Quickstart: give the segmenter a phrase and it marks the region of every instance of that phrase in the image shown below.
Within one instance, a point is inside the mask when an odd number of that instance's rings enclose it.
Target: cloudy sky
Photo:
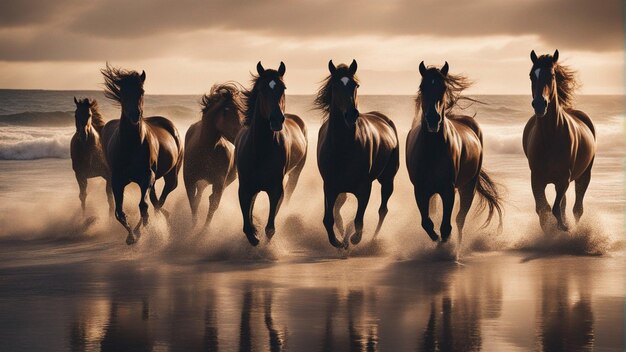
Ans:
[[[286,63],[287,94],[311,94],[327,73],[327,63],[330,58],[336,63],[358,60],[362,94],[414,94],[419,83],[418,65],[422,59],[428,64],[441,65],[447,59],[451,72],[463,72],[477,82],[471,92],[481,94],[529,94],[530,49],[539,53],[552,53],[558,47],[562,60],[579,71],[585,94],[623,94],[624,61],[623,4],[621,0],[395,0],[375,1],[353,0],[330,1],[326,0],[203,0],[9,0],[0,2],[0,88],[77,89],[100,89],[102,80],[98,70],[108,61],[114,65],[147,71],[147,93],[180,94],[198,94],[207,90],[215,82],[234,80],[247,83],[257,61],[262,60],[264,66],[276,68],[281,60]]]

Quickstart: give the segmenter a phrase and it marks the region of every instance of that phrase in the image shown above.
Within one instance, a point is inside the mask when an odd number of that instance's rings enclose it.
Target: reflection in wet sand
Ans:
[[[284,263],[270,266],[252,264],[247,267],[212,264],[205,268],[118,264],[106,270],[89,266],[67,266],[57,269],[71,279],[57,283],[48,281],[40,285],[46,289],[34,291],[28,284],[22,287],[16,282],[37,282],[48,279],[35,269],[11,269],[11,276],[0,269],[0,276],[12,289],[0,286],[0,336],[9,351],[55,350],[94,351],[415,351],[542,350],[547,351],[622,350],[623,316],[608,315],[623,308],[623,302],[614,295],[621,294],[613,274],[622,271],[623,263],[610,258],[573,259],[568,265],[556,266],[544,258],[522,264],[520,258],[505,257],[470,260],[463,266],[447,263],[392,262],[381,264],[369,258],[319,263]],[[537,326],[534,335],[527,327]],[[336,274],[328,277],[331,268]],[[350,273],[342,278],[340,272]]]

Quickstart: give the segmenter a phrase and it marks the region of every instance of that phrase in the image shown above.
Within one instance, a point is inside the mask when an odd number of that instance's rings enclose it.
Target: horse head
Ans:
[[[348,126],[355,126],[359,116],[359,112],[357,108],[357,90],[359,86],[357,78],[355,76],[357,69],[357,63],[354,59],[349,67],[343,63],[336,67],[330,59],[328,66],[331,76],[329,77],[330,101],[331,108],[339,111],[345,122]]]
[[[419,89],[419,95],[421,102],[421,108],[428,132],[437,133],[441,128],[443,118],[446,107],[446,95],[447,89],[446,78],[448,74],[449,66],[447,60],[441,69],[433,67],[425,67],[423,60],[420,64],[419,69],[422,78]]]
[[[551,100],[556,98],[556,77],[555,69],[559,56],[559,52],[557,49],[553,55],[543,55],[538,58],[534,50],[532,50],[530,55],[533,65],[530,73],[531,87],[533,100],[532,101],[532,106],[537,117],[542,117],[546,115],[548,106]]]

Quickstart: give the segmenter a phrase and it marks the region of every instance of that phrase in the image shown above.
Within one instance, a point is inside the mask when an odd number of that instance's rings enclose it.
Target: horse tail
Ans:
[[[495,212],[497,212],[499,217],[498,234],[502,231],[503,222],[502,221],[502,205],[503,201],[499,190],[499,186],[494,182],[485,170],[481,168],[477,185],[477,191],[481,197],[480,210],[484,209],[486,204],[488,210],[488,215],[487,219],[481,228],[485,228],[491,221]]]

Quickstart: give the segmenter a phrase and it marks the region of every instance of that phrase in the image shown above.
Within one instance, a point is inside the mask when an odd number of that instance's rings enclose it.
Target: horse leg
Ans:
[[[381,182],[381,204],[378,211],[379,217],[378,223],[374,235],[374,240],[378,234],[381,229],[383,222],[388,212],[388,206],[387,208],[388,201],[394,189],[393,178]]]
[[[239,191],[239,200],[242,213],[243,217],[243,231],[251,245],[256,246],[260,243],[256,235],[256,228],[254,227],[252,213],[253,205],[257,192],[252,192],[245,190],[240,186]]]
[[[79,191],[79,198],[81,202],[81,207],[83,215],[84,216],[86,211],[86,207],[87,187],[87,178],[80,176],[76,175],[77,183],[78,181]]]
[[[183,178],[187,196],[191,211],[192,219],[192,223],[195,228],[197,221],[197,210],[203,189],[201,190],[198,180],[187,177]],[[152,194],[151,197],[152,200]]]
[[[294,191],[298,181],[301,173],[304,167],[306,159],[307,158],[303,157],[299,164],[289,173],[285,191],[286,201],[288,203]]]
[[[178,184],[178,169],[176,168],[171,171],[168,174],[164,175],[164,180],[165,184],[160,196],[159,201],[159,206],[156,210],[162,213],[167,217],[169,217],[169,213],[164,209],[162,209],[166,200],[168,196],[173,190],[177,188]]]
[[[131,244],[135,243],[141,235],[141,226],[145,227],[149,224],[148,202],[149,194],[151,193],[151,189],[154,189],[154,176],[152,176],[147,180],[140,184],[140,200],[138,206],[140,211],[141,217],[139,221],[135,227],[133,231],[133,236],[129,235],[127,239],[127,244]]]
[[[531,174],[531,184],[532,190],[536,205],[536,212],[539,216],[540,222],[541,227],[544,232],[547,232],[547,223],[549,215],[551,208],[547,201],[545,194],[545,188],[547,184],[545,182],[538,180],[538,178]]]
[[[577,223],[578,223],[583,213],[583,200],[591,179],[591,171],[593,163],[593,159],[592,161],[587,169],[575,182],[575,188],[576,198],[573,211]]]
[[[212,220],[214,214],[218,208],[220,203],[221,198],[224,190],[225,181],[226,180],[222,179],[212,184],[212,192],[209,198],[209,207],[206,219],[203,227],[203,231],[206,231],[209,227]]]
[[[440,193],[442,199],[443,207],[443,214],[440,229],[442,242],[446,243],[449,238],[452,230],[451,221],[451,217],[453,210],[455,199],[455,187],[451,186]]]
[[[420,192],[418,192],[416,188],[414,191],[417,205],[420,212],[421,218],[421,225],[427,233],[431,239],[431,240],[435,242],[439,240],[439,236],[434,230],[434,225],[432,221],[429,216],[430,199],[433,195]]]
[[[475,194],[476,186],[478,181],[477,179],[470,183],[459,190],[460,208],[456,218],[456,222],[458,231],[458,235],[459,243],[458,241],[457,259],[458,259],[461,247],[463,234],[463,230],[467,214],[471,207]]]
[[[334,232],[334,208],[338,195],[338,193],[329,190],[325,188],[324,193],[325,198],[324,203],[324,214],[323,223],[328,235],[329,241],[331,245],[337,248],[342,248],[343,244],[337,240],[337,238]]]
[[[554,204],[552,210],[553,215],[557,218],[557,225],[560,230],[564,231],[568,231],[568,227],[566,223],[563,215],[564,209],[565,203],[564,205],[565,195],[567,190],[569,186],[568,180],[555,183],[556,195]]]
[[[112,188],[112,184],[110,179],[106,179],[106,190],[107,200],[109,207],[109,213],[112,218],[114,215],[115,203]]]
[[[277,187],[268,193],[270,205],[267,224],[265,230],[266,236],[269,242],[275,233],[275,218],[278,211],[281,205],[283,198],[283,193],[282,182],[279,187]]]
[[[128,182],[119,180],[118,177],[112,176],[112,189],[115,201],[115,217],[124,227],[128,231],[127,244],[131,244],[135,242],[129,242],[129,239],[133,239],[132,229],[128,223],[126,216],[123,210],[124,189]]]
[[[343,219],[340,212],[341,208],[345,203],[347,200],[347,195],[346,193],[342,193],[337,196],[334,207],[333,208],[333,214],[335,221],[335,225],[338,229],[341,234],[345,236],[346,230],[344,227]]]
[[[355,245],[361,242],[362,236],[364,220],[364,216],[369,200],[371,193],[371,183],[368,183],[357,195],[357,200],[358,202],[356,216],[354,222],[355,229],[355,233],[350,237],[350,242]]]

